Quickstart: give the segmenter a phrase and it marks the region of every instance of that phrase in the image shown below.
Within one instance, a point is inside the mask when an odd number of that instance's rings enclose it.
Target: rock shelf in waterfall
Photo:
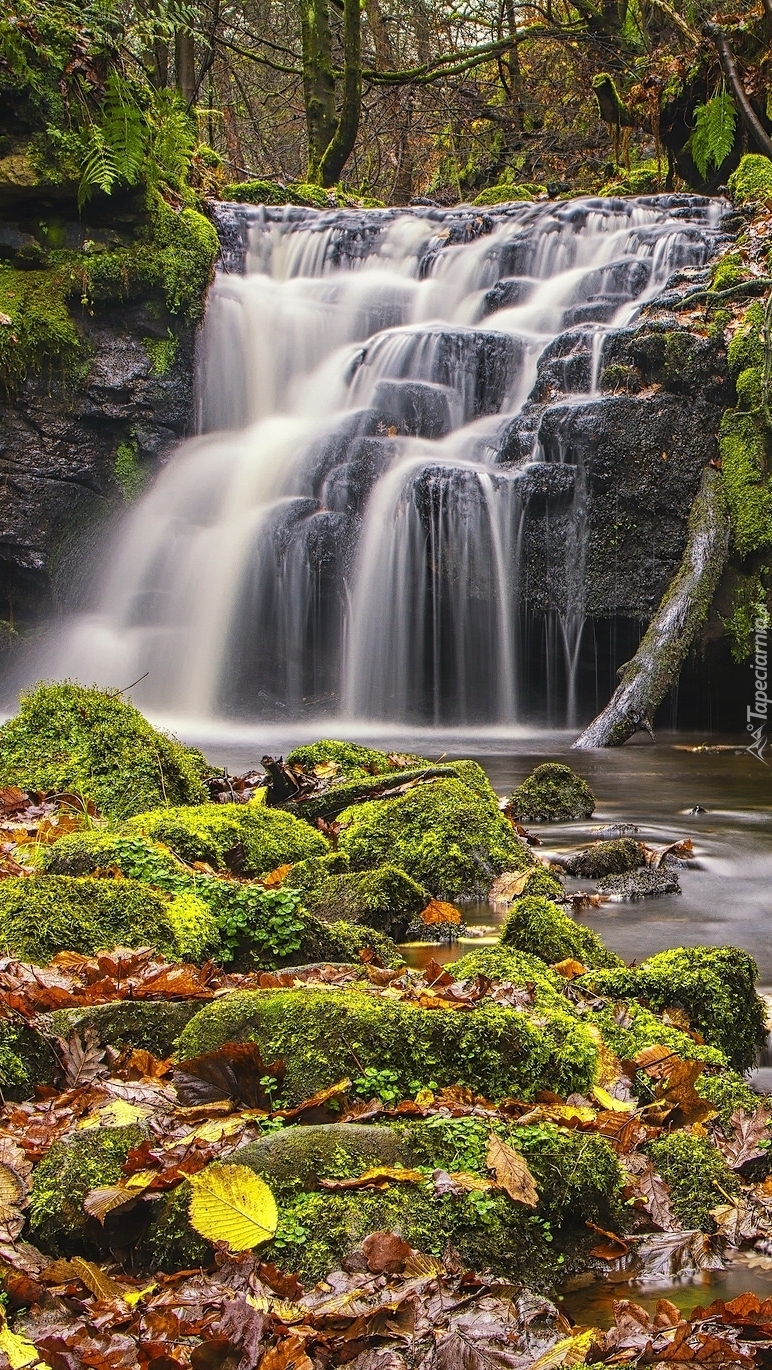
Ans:
[[[198,360],[199,437],[183,446],[133,511],[112,554],[92,612],[69,624],[46,654],[44,673],[119,686],[148,673],[135,695],[153,709],[206,717],[222,714],[268,717],[315,709],[360,718],[463,724],[508,723],[537,715],[572,727],[578,720],[578,671],[588,625],[649,618],[682,558],[688,514],[726,396],[719,345],[687,334],[668,310],[684,291],[707,280],[706,264],[724,242],[721,203],[685,194],[645,198],[508,205],[498,209],[329,211],[221,205],[218,212],[224,259],[210,294]],[[646,357],[651,383],[639,394],[602,386],[603,369],[622,374],[633,355]],[[641,309],[657,298],[658,312],[641,324]]]

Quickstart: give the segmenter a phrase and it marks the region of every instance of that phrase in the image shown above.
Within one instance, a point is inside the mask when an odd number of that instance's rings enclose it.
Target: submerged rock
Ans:
[[[595,799],[588,784],[569,767],[555,762],[547,762],[537,767],[530,776],[513,791],[510,800],[510,809],[513,817],[521,822],[544,822],[577,820],[591,817],[595,808]]]
[[[595,879],[606,876],[623,874],[634,870],[645,863],[645,849],[643,844],[629,837],[621,837],[607,841],[600,841],[563,859],[562,864],[564,868],[570,875]]]

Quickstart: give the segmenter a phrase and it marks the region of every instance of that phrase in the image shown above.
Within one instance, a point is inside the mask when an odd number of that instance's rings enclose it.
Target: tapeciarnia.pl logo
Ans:
[[[764,764],[768,764],[763,754],[768,744],[767,729],[769,710],[767,651],[767,636],[769,625],[769,615],[765,607],[758,610],[754,621],[754,642],[751,665],[754,676],[754,689],[753,704],[747,706],[746,712],[747,718],[746,729],[753,739],[746,749]]]

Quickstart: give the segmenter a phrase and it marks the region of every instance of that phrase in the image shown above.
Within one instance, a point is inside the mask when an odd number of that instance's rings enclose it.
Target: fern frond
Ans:
[[[145,116],[136,103],[128,86],[116,73],[112,73],[108,83],[107,94],[103,111],[102,128],[105,140],[112,152],[117,170],[117,179],[128,185],[136,184],[141,174],[147,146],[147,124]]]
[[[81,170],[81,176],[78,192],[78,208],[81,209],[96,188],[109,195],[118,176],[118,170],[112,149],[108,143],[101,127],[94,124],[89,131],[89,138],[87,151]]]
[[[153,124],[151,142],[153,169],[172,185],[178,186],[187,178],[196,142],[194,124],[184,106],[173,97],[172,100],[159,100],[151,116]]]
[[[705,178],[711,165],[717,170],[729,155],[734,145],[736,122],[736,111],[732,97],[725,90],[694,110],[695,128],[689,143],[690,151],[701,176]]]

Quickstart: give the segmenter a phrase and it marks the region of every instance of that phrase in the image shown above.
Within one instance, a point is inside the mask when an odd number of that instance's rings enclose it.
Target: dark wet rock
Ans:
[[[10,616],[22,622],[31,611],[68,601],[72,586],[72,548],[87,546],[96,529],[122,508],[126,499],[115,463],[119,447],[128,450],[139,481],[150,476],[169,455],[174,445],[193,429],[193,329],[160,309],[137,305],[101,311],[97,322],[84,310],[78,320],[90,357],[85,381],[73,386],[54,368],[30,376],[13,402],[0,404],[0,618]],[[164,374],[158,375],[146,343],[169,343],[169,329],[177,342],[176,354]]]
[[[593,879],[632,872],[643,865],[645,858],[645,850],[642,844],[629,837],[622,837],[613,840],[599,841],[564,858],[561,863],[566,871],[573,876]]]
[[[399,434],[422,437],[432,439],[444,436],[453,428],[452,392],[440,385],[408,380],[382,380],[376,387],[373,398],[374,405],[387,415],[389,422],[395,426]]]
[[[413,1160],[411,1149],[395,1130],[386,1127],[334,1123],[285,1128],[237,1150],[230,1159],[233,1163],[245,1165],[266,1179],[278,1181],[294,1180],[306,1188],[317,1188],[320,1179],[331,1174],[340,1174],[341,1167],[350,1168],[354,1175],[376,1166],[410,1166]]]
[[[597,892],[609,895],[616,900],[634,900],[642,897],[681,893],[677,877],[672,871],[654,870],[648,868],[621,874],[611,874],[597,881]]]

